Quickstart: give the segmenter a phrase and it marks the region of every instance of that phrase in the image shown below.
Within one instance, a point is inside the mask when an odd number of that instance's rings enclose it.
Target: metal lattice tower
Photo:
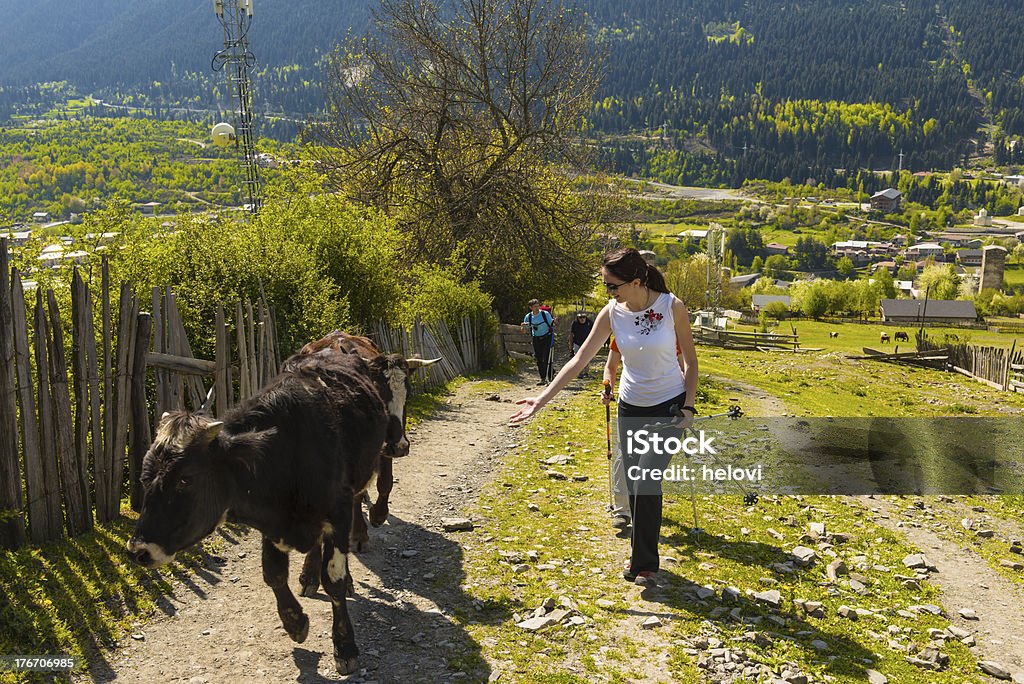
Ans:
[[[722,273],[725,230],[720,224],[712,223],[709,228],[707,235],[707,254],[708,258],[707,269],[706,310],[716,318],[722,313]]]
[[[255,214],[262,206],[262,194],[253,133],[253,121],[250,73],[255,67],[257,59],[249,49],[248,32],[252,22],[252,0],[214,0],[215,12],[224,32],[224,49],[214,56],[210,67],[215,71],[224,70],[227,75],[233,108],[234,125],[236,134],[235,144],[241,149],[245,188],[249,203],[250,211]]]

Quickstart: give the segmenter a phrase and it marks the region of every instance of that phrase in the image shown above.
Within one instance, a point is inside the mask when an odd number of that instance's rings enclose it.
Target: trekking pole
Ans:
[[[615,511],[613,476],[613,467],[611,437],[610,404],[612,393],[611,384],[609,380],[604,380],[602,395],[610,402],[605,405],[606,423],[607,451],[609,494],[609,511]]]

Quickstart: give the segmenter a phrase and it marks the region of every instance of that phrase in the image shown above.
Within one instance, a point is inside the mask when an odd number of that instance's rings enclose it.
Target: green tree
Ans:
[[[791,266],[788,258],[782,255],[775,254],[765,259],[763,271],[764,275],[772,279],[781,279],[785,277]]]
[[[837,261],[836,266],[837,271],[845,278],[849,278],[855,271],[855,267],[851,259],[847,256],[843,256]]]
[[[333,185],[357,201],[382,208],[395,217],[417,254],[436,264],[446,264],[454,253],[462,255],[460,280],[480,282],[508,317],[531,297],[558,298],[588,291],[595,265],[588,255],[608,187],[575,188],[572,171],[583,168],[586,154],[578,138],[599,81],[602,60],[589,42],[584,12],[555,0],[447,0],[436,4],[411,0],[382,0],[374,33],[346,41],[328,60],[325,85],[330,120],[309,130],[315,154]]]
[[[817,319],[824,315],[828,310],[829,302],[823,290],[820,286],[812,286],[807,292],[803,298],[801,305],[801,312],[806,316]]]

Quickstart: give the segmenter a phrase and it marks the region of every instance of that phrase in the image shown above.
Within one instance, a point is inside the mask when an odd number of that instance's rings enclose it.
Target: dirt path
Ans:
[[[434,682],[465,678],[486,681],[490,671],[461,671],[460,662],[472,662],[481,649],[449,617],[453,612],[472,613],[476,608],[461,590],[463,549],[456,533],[442,533],[441,518],[453,517],[473,501],[515,439],[505,422],[514,411],[511,402],[531,392],[532,375],[525,371],[497,396],[479,389],[480,383],[466,382],[447,400],[444,408],[409,432],[414,452],[395,464],[396,480],[389,523],[371,531],[371,550],[351,556],[356,598],[348,603],[361,651],[361,672],[346,681]],[[312,622],[306,642],[293,644],[280,625],[271,591],[262,583],[259,532],[222,530],[224,550],[206,558],[204,572],[180,584],[162,607],[165,614],[138,628],[122,648],[91,670],[95,681],[209,683],[339,681],[332,658],[330,602],[322,590],[315,599],[300,599]],[[291,553],[291,584],[296,592],[302,556]]]
[[[1024,626],[1024,590],[996,572],[977,554],[939,536],[920,515],[925,509],[912,505],[911,498],[875,497],[859,499],[859,503],[871,510],[877,523],[899,533],[924,553],[937,572],[930,573],[929,582],[942,589],[942,606],[953,624],[972,633],[978,644],[971,649],[980,659],[999,662],[1011,673],[1024,673]],[[946,506],[953,508],[954,504],[943,503],[935,497],[914,497],[929,508]],[[960,610],[973,610],[977,619],[964,619]]]

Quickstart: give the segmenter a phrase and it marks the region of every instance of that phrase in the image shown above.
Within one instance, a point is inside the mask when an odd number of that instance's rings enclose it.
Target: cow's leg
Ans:
[[[388,457],[381,457],[379,471],[377,477],[376,486],[378,497],[370,509],[369,514],[369,523],[375,527],[379,527],[386,521],[389,511],[389,497],[393,487],[393,459]]]
[[[363,512],[362,502],[366,494],[355,496],[353,503],[353,513],[351,531],[349,537],[351,548],[358,552],[364,551],[369,546],[369,537],[366,519]]]
[[[320,585],[321,562],[322,556],[321,550],[322,546],[318,542],[310,552],[306,554],[301,572],[299,578],[301,590],[301,595],[305,597],[314,597]]]
[[[349,535],[354,512],[353,497],[349,495],[340,499],[331,517],[332,533],[324,536],[321,581],[326,592],[331,599],[333,614],[332,639],[334,646],[334,654],[337,671],[344,675],[353,672],[357,666],[358,649],[355,643],[353,629],[347,610],[346,595],[351,582],[348,566],[348,557]]]
[[[301,643],[307,638],[309,629],[309,621],[288,585],[288,553],[276,547],[269,538],[264,537],[262,547],[262,565],[264,580],[267,585],[271,587],[276,597],[278,612],[285,630],[294,641]]]

